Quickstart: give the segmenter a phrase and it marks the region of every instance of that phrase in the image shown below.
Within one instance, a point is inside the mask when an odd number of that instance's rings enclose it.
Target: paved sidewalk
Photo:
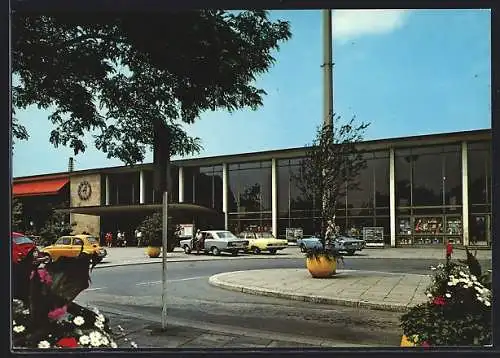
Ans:
[[[162,330],[159,315],[152,316],[130,312],[123,312],[110,308],[98,308],[110,321],[110,326],[120,349],[130,349],[134,343],[139,348],[169,348],[192,349],[237,348],[249,348],[253,350],[261,348],[293,348],[338,347],[369,347],[364,345],[326,340],[318,338],[295,336],[272,332],[239,330],[234,327],[221,328],[220,326],[213,328],[208,324],[183,323],[176,322],[172,324],[167,318],[167,330]]]
[[[337,275],[329,279],[313,279],[307,269],[303,269],[269,269],[231,272],[218,274],[210,277],[209,283],[218,287],[245,293],[327,304],[333,304],[400,312],[404,312],[409,307],[426,301],[425,291],[432,280],[429,275],[404,274],[357,270],[337,270]]]
[[[366,249],[357,253],[353,256],[345,256],[350,259],[367,258],[408,259],[423,259],[444,260],[444,249],[424,248],[388,248],[380,249]],[[209,260],[246,259],[267,259],[288,258],[295,259],[304,257],[304,254],[300,252],[299,248],[292,246],[281,251],[274,255],[268,254],[241,254],[236,257],[224,254],[216,257],[202,254],[198,255],[194,254],[186,255],[181,248],[177,248],[171,253],[167,253],[167,261],[173,262]],[[161,263],[163,258],[150,258],[145,254],[146,248],[129,247],[125,248],[107,248],[108,254],[106,258],[96,268],[126,265],[156,263]],[[491,250],[478,250],[477,255],[478,259],[483,260],[491,260]],[[465,250],[455,249],[453,259],[465,259]]]

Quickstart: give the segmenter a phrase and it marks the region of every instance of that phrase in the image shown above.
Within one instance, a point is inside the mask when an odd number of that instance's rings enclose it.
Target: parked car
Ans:
[[[243,231],[237,236],[241,239],[249,240],[248,248],[244,252],[253,252],[254,254],[258,254],[264,251],[274,254],[279,250],[285,249],[288,245],[288,241],[284,239],[278,239],[274,237],[271,233],[267,232],[263,232]]]
[[[221,230],[211,230],[207,231],[202,231],[202,244],[201,251],[206,254],[211,253],[216,256],[221,254],[223,252],[227,252],[233,255],[237,255],[240,250],[245,250],[248,246],[248,240],[243,240],[237,237],[229,231]],[[195,250],[193,243],[193,239],[180,240],[180,246],[184,249],[184,253],[188,254]]]
[[[349,255],[353,255],[357,251],[361,251],[365,246],[365,240],[344,236],[339,236],[326,242],[326,250],[333,250],[341,252],[345,252]],[[302,252],[306,252],[309,250],[316,248],[321,248],[322,246],[320,238],[313,236],[314,237],[303,238],[297,240],[297,244]]]
[[[35,250],[34,255],[35,257],[38,256],[38,250],[35,243],[29,238],[23,234],[16,232],[11,232],[12,246],[12,262],[17,263],[21,261],[33,250]]]
[[[99,241],[96,237],[89,235],[82,235],[63,236],[57,239],[55,243],[42,249],[42,253],[50,257],[51,260],[56,261],[60,256],[73,257],[77,257],[82,251],[88,254],[96,254],[102,258],[107,255],[107,251],[99,245]]]

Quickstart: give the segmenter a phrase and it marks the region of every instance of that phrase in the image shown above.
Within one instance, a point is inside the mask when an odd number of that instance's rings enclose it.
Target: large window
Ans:
[[[220,212],[222,211],[222,201],[223,197],[222,180],[222,166],[211,166],[207,167],[201,167],[195,178],[195,202],[200,205],[214,209]]]
[[[491,142],[468,143],[468,168],[469,200],[469,241],[471,245],[491,245],[491,199],[492,191],[491,150]]]
[[[397,243],[401,245],[415,245],[444,244],[448,238],[458,243],[462,241],[462,219],[461,215],[462,189],[461,146],[457,144],[442,146],[423,147],[408,149],[396,149],[395,156],[397,223]]]
[[[233,164],[229,165],[229,184],[230,188],[229,203],[230,212],[247,213],[252,213],[271,210],[271,198],[272,194],[271,181],[271,161],[240,164]]]

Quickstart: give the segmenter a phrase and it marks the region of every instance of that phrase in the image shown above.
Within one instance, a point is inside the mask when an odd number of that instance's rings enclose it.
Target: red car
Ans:
[[[13,263],[18,263],[24,259],[28,255],[31,250],[35,250],[34,257],[38,256],[38,251],[34,242],[23,234],[15,232],[12,232],[12,259]]]

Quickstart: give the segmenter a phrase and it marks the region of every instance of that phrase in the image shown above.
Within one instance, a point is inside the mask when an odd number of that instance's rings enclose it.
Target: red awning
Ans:
[[[13,188],[13,196],[31,196],[52,195],[56,195],[70,180],[66,178],[64,179],[49,179],[41,180],[37,181],[27,182],[14,183]]]

